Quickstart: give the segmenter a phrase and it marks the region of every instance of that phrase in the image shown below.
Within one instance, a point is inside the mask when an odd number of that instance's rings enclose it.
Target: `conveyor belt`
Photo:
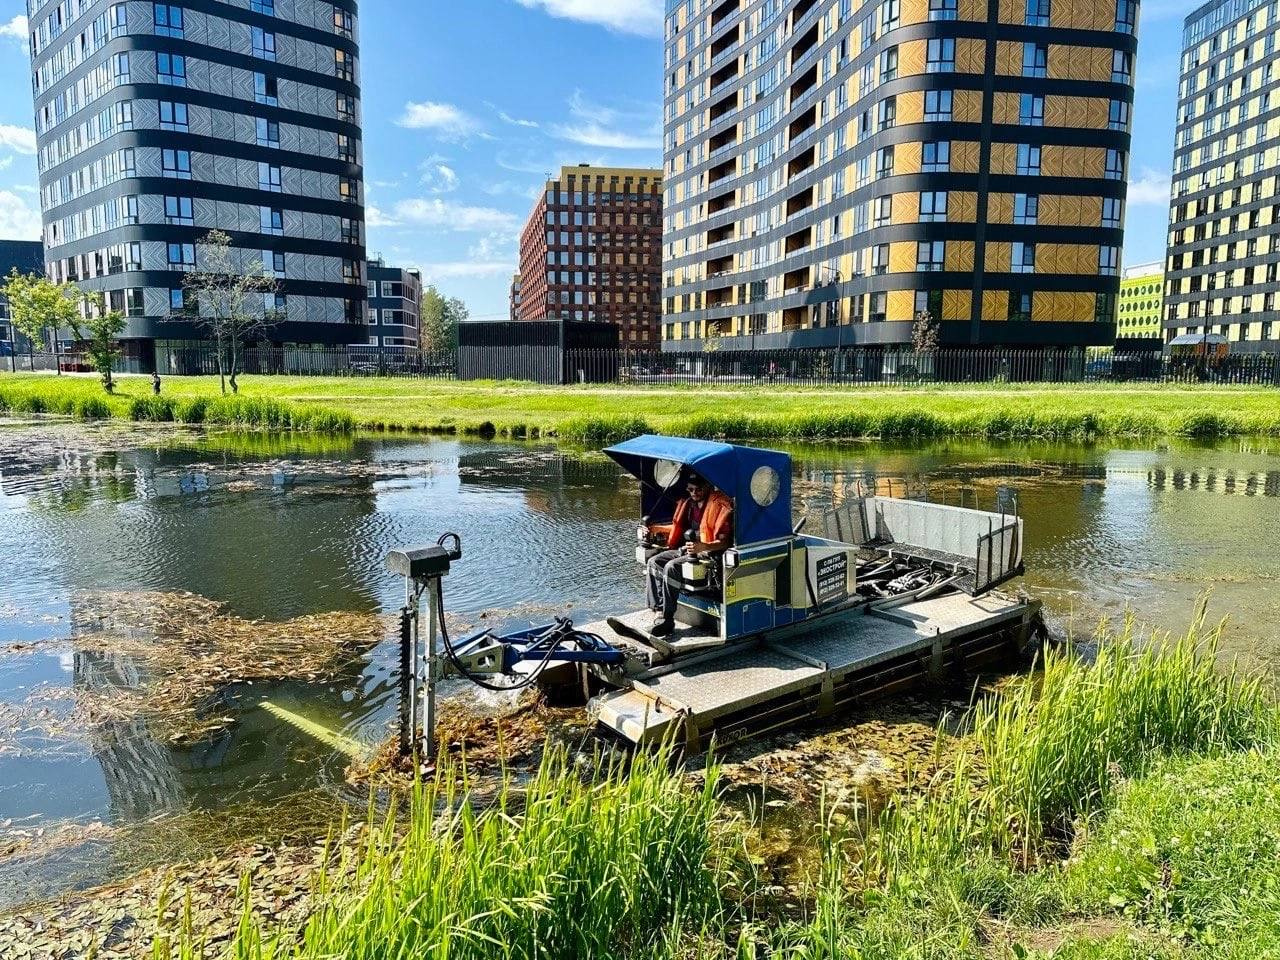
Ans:
[[[834,701],[834,691],[903,664],[917,667],[922,676],[932,667],[937,670],[954,647],[1002,634],[1011,627],[1026,624],[1036,607],[1032,601],[992,594],[977,598],[955,593],[884,609],[850,613],[827,622],[820,621],[809,631],[780,640],[707,652],[638,675],[630,689],[603,694],[592,701],[592,709],[600,724],[639,744],[663,736],[673,722],[684,722],[686,740],[698,745],[723,722],[748,723],[753,712],[766,716],[791,704],[809,714],[826,712]]]

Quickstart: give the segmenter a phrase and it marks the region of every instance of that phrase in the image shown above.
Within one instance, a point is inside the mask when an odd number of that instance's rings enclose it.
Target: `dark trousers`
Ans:
[[[661,612],[663,620],[669,622],[673,621],[679,594],[685,584],[680,575],[680,564],[689,557],[680,550],[667,550],[649,559],[647,567],[647,599],[650,610]]]

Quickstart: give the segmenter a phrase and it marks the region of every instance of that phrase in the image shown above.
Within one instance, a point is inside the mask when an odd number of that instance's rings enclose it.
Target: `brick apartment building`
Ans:
[[[562,168],[559,178],[549,180],[521,235],[519,305],[513,303],[513,318],[523,321],[550,319],[617,323],[622,345],[658,347],[660,341],[662,212],[662,172],[655,169],[606,168],[581,165]]]

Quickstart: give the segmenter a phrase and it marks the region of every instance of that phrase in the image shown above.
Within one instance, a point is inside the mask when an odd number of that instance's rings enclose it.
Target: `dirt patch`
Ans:
[[[1099,942],[1120,938],[1127,938],[1152,950],[1152,956],[1166,956],[1160,947],[1168,948],[1173,945],[1149,932],[1140,930],[1118,918],[1090,918],[1050,927],[1020,927],[989,920],[982,927],[987,946],[986,953],[992,960],[1012,960],[1028,954],[1051,956],[1065,944],[1072,941]]]

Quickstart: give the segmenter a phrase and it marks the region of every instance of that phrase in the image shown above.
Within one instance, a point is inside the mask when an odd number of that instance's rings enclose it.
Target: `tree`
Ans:
[[[53,330],[55,338],[57,329],[70,328],[79,318],[79,303],[82,295],[73,283],[57,284],[38,274],[20,274],[15,267],[0,290],[9,303],[11,325],[28,339],[29,353],[33,354],[35,343],[45,341],[46,331]]]
[[[465,303],[457,298],[445,298],[433,284],[424,289],[421,313],[421,348],[425,351],[448,351],[456,348],[458,340],[458,325],[468,320],[470,315]]]
[[[229,383],[232,393],[238,393],[237,377],[244,343],[257,334],[262,333],[278,320],[274,310],[266,305],[265,295],[275,293],[279,287],[276,279],[267,273],[262,260],[250,259],[248,266],[244,265],[226,232],[214,229],[198,245],[197,256],[198,270],[189,274],[184,285],[184,313],[194,323],[207,331],[216,344],[217,364],[223,395]]]
[[[127,325],[122,311],[107,309],[105,299],[101,293],[85,296],[87,305],[86,316],[82,316],[77,312],[70,325],[77,340],[83,342],[90,362],[100,374],[105,391],[109,394],[114,391],[113,366],[121,354],[116,341]]]
[[[915,351],[922,353],[931,353],[937,350],[939,346],[939,328],[937,322],[929,311],[922,311],[916,314],[912,330],[912,340]]]

